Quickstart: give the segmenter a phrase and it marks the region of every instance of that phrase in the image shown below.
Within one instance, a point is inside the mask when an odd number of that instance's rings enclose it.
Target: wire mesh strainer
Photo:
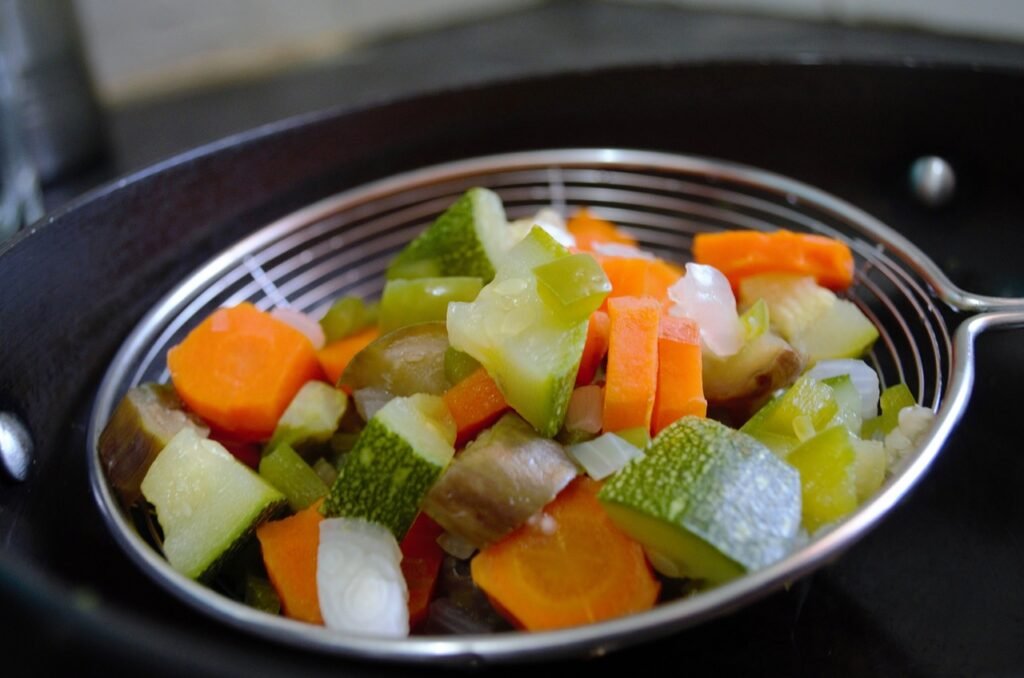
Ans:
[[[609,149],[567,149],[490,156],[436,166],[396,176],[327,199],[262,228],[203,266],[158,303],[125,341],[100,387],[91,422],[90,474],[94,493],[118,542],[153,579],[186,602],[230,624],[273,639],[331,653],[396,660],[463,662],[536,659],[558,655],[601,654],[623,645],[664,635],[734,608],[774,590],[832,559],[862,536],[913,486],[935,457],[965,407],[973,379],[973,339],[988,328],[1024,327],[1024,300],[973,295],[957,288],[922,252],[896,232],[856,208],[812,187],[774,174],[713,160],[641,151]],[[318,316],[341,294],[377,296],[383,287],[383,273],[392,256],[468,188],[477,185],[493,189],[503,198],[510,220],[531,215],[549,205],[565,214],[577,206],[589,205],[633,235],[643,248],[674,262],[686,261],[695,232],[735,229],[810,231],[841,239],[853,249],[856,265],[855,282],[847,294],[875,324],[881,336],[869,357],[885,385],[903,381],[937,416],[924,444],[899,462],[880,490],[857,511],[779,563],[698,595],[668,603],[644,614],[556,632],[382,639],[332,633],[322,628],[260,613],[173,572],[154,545],[154,536],[116,498],[104,479],[95,443],[119,398],[134,384],[167,380],[165,353],[214,309],[248,301],[263,309],[287,305]]]

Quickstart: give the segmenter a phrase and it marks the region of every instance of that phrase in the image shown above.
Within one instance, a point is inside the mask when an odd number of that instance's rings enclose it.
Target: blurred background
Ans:
[[[502,0],[0,0],[0,59],[4,97],[4,204],[20,201],[20,222],[30,221],[90,187],[195,146],[289,116],[336,107],[357,107],[422,92],[525,76],[614,65],[725,60],[853,59],[872,61],[947,61],[985,65],[1017,65],[1024,54],[1024,2],[1013,0]],[[14,228],[0,224],[0,237]]]

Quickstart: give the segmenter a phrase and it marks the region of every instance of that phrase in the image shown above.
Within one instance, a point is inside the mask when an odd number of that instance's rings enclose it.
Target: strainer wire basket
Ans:
[[[986,329],[1024,326],[1024,300],[973,295],[957,288],[917,247],[861,210],[805,184],[772,173],[710,159],[622,149],[559,149],[475,158],[409,172],[335,195],[264,227],[222,253],[177,286],[149,312],[123,344],[100,387],[91,424],[91,483],[108,524],[125,551],[157,582],[188,603],[228,623],[266,637],[330,653],[394,660],[462,662],[533,660],[557,655],[602,654],[621,645],[661,636],[732,609],[776,589],[839,555],[872,527],[911,489],[933,460],[965,408],[973,380],[974,338]],[[529,216],[548,206],[565,215],[586,205],[636,238],[640,247],[675,263],[686,262],[696,233],[729,229],[788,230],[826,235],[846,242],[855,256],[854,283],[845,295],[878,327],[879,339],[866,359],[877,370],[883,386],[905,382],[919,402],[937,413],[925,443],[895,465],[882,488],[849,517],[815,536],[810,543],[778,563],[692,597],[667,602],[646,613],[562,631],[461,636],[418,636],[397,640],[344,635],[252,610],[174,572],[158,552],[156,532],[137,527],[148,522],[120,505],[104,479],[94,443],[118,400],[130,387],[146,381],[167,381],[165,353],[216,308],[248,301],[264,310],[286,305],[319,317],[339,295],[379,296],[386,267],[395,254],[469,187],[486,186],[501,196],[510,220]]]

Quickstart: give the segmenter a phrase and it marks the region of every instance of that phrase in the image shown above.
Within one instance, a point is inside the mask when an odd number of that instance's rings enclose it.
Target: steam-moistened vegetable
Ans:
[[[382,293],[379,316],[379,326],[383,334],[404,326],[424,322],[445,320],[448,303],[454,301],[471,302],[481,290],[482,282],[480,278],[472,277],[441,277],[433,278],[397,279],[388,281]]]
[[[284,503],[283,495],[238,461],[219,444],[199,436],[192,427],[183,427],[171,440],[151,465],[141,484],[142,495],[154,506],[163,534],[163,552],[174,569],[193,579],[209,578],[226,556],[244,540],[261,521],[274,514]]]
[[[617,297],[609,300],[610,332],[603,414],[604,430],[613,432],[636,427],[650,428],[656,393],[658,374],[658,336],[661,312],[659,302],[647,297]]]
[[[496,421],[499,416],[509,408],[499,388],[483,368],[479,366],[474,372],[460,381],[445,392],[443,399],[457,427],[456,445],[462,446],[483,429]]]
[[[740,305],[745,307],[761,299],[768,305],[771,326],[805,356],[809,363],[813,364],[821,360],[860,357],[878,338],[878,332],[868,318],[850,301],[839,298],[829,290],[815,283],[813,278],[786,274],[765,274],[742,279],[740,286]]]
[[[325,375],[331,383],[337,384],[341,376],[354,356],[380,336],[380,330],[374,325],[332,342],[317,352],[317,358]]]
[[[311,381],[302,386],[278,420],[267,448],[270,452],[279,445],[286,444],[310,457],[324,450],[339,424],[347,409],[348,399],[345,393],[323,382]]]
[[[419,510],[423,497],[448,464],[454,454],[455,426],[441,398],[424,394],[392,399],[366,425],[352,451],[345,455],[338,476],[325,501],[323,512],[327,516],[365,519],[384,526],[398,538],[403,537]]]
[[[319,545],[320,527],[323,517],[318,503],[283,519],[265,522],[257,528],[256,532],[268,576],[280,599],[283,613],[287,617],[315,624],[322,624],[317,585],[317,553]]]
[[[402,637],[409,634],[408,591],[400,566],[401,552],[392,532],[382,525],[357,518],[332,518],[323,520],[319,526],[320,536],[317,554],[317,582],[319,606],[325,625],[330,629],[351,634]]]
[[[464,194],[421,234],[402,250],[388,267],[387,279],[456,276],[478,277],[487,283],[491,280],[507,246],[506,219],[501,199],[493,192],[483,188],[472,188]]]
[[[569,321],[539,296],[534,268],[568,256],[568,252],[542,230],[535,228],[503,257],[493,281],[484,288],[473,303],[450,303],[448,310],[447,326],[451,345],[477,359],[494,379],[509,405],[545,436],[555,435],[561,426],[571,393],[586,337],[587,319]]]
[[[197,418],[188,415],[173,388],[165,385],[147,383],[130,389],[119,403],[99,438],[98,450],[107,478],[126,504],[132,505],[141,497],[140,484],[154,459],[175,434],[185,427],[191,427],[203,438],[209,431]]]
[[[844,290],[852,283],[854,264],[852,254],[847,246],[838,240],[818,235],[793,233],[784,229],[771,233],[752,231],[728,231],[716,233],[699,233],[694,237],[693,254],[697,262],[713,266],[724,273],[735,287],[748,276],[769,272],[789,273],[812,276],[818,284],[836,290]]]
[[[501,541],[478,554],[472,561],[472,579],[495,603],[497,608],[526,630],[554,629],[605,620],[649,609],[655,604],[659,590],[658,581],[652,574],[639,545],[628,538],[609,520],[595,496],[599,486],[587,477],[572,484],[538,516]]]
[[[272,433],[280,416],[302,385],[320,376],[321,372],[312,345],[302,333],[258,310],[250,304],[244,303],[234,307],[219,309],[192,330],[183,342],[168,351],[168,366],[175,389],[189,408],[213,426],[242,439],[262,440]]]
[[[852,279],[852,258],[844,244],[817,236],[737,232],[695,237],[696,262],[683,269],[639,248],[629,233],[583,209],[567,217],[550,208],[508,223],[500,199],[488,189],[470,189],[392,261],[380,304],[350,296],[336,300],[314,328],[309,318],[284,304],[266,314],[247,304],[216,310],[167,355],[173,385],[145,384],[128,392],[99,438],[98,449],[109,483],[143,520],[152,505],[156,539],[172,567],[251,607],[353,635],[470,633],[561,628],[647,610],[657,602],[700,591],[778,561],[802,543],[801,535],[829,530],[873,496],[905,453],[925,438],[934,418],[901,383],[882,391],[868,351],[878,335],[868,311],[839,296]]]
[[[515,414],[510,413],[472,442],[454,461],[449,469],[430,490],[423,505],[424,510],[441,526],[479,548],[496,541],[517,527],[552,500],[577,474],[576,468],[557,443],[538,435],[531,426]]]
[[[602,505],[618,526],[645,547],[654,567],[667,576],[684,576],[718,582],[733,578],[745,571],[764,567],[787,555],[800,524],[800,474],[777,458],[755,440],[711,420],[688,416],[667,427],[647,447],[644,454],[606,482],[599,495]]]
[[[441,394],[449,387],[444,368],[444,357],[449,345],[447,332],[443,322],[428,322],[403,327],[379,337],[354,356],[341,376],[340,385],[356,391],[370,387],[382,390],[391,396],[407,396],[419,393]]]
[[[656,434],[673,422],[687,415],[702,417],[707,413],[707,402],[704,396],[699,330],[695,322],[684,318],[665,316],[660,321],[658,340],[658,369],[657,388],[652,421],[652,432]]]

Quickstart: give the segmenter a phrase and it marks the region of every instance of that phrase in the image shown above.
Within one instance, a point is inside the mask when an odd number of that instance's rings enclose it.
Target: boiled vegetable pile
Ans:
[[[629,233],[582,208],[566,222],[552,210],[509,223],[497,194],[474,187],[392,260],[380,301],[342,297],[318,320],[284,307],[266,313],[249,304],[216,310],[167,353],[170,384],[143,383],[127,392],[98,441],[108,481],[126,505],[155,517],[164,554],[173,569],[258,609],[351,634],[476,633],[514,628],[533,631],[582,625],[631,614],[770,565],[851,512],[881,486],[891,465],[929,429],[931,416],[901,383],[881,391],[876,372],[862,360],[879,334],[858,306],[840,296],[853,280],[853,257],[843,243],[817,235],[731,231],[697,235],[685,270],[640,250]]]

